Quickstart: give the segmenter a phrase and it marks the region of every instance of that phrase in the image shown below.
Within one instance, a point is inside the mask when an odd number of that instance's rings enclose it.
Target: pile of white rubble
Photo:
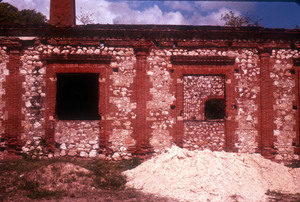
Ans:
[[[149,193],[184,201],[232,201],[236,200],[241,201],[266,201],[268,196],[265,194],[268,190],[290,194],[300,193],[300,168],[293,169],[266,159],[257,154],[234,153],[203,151],[190,151],[173,146],[169,150],[143,163],[134,169],[124,172],[128,179],[127,186]]]

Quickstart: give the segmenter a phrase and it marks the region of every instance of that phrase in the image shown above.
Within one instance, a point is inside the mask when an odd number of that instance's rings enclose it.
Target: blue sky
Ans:
[[[245,16],[249,16],[255,19],[261,19],[260,24],[265,27],[272,28],[285,28],[292,29],[299,25],[300,28],[300,5],[294,2],[241,2],[219,1],[140,1],[100,0],[76,0],[76,11],[78,16],[89,13],[93,14],[92,17],[94,23],[107,24],[165,24],[188,25],[224,25],[224,21],[220,21],[221,15],[232,10],[237,14],[241,14]],[[50,0],[3,0],[3,2],[8,2],[20,9],[34,9],[49,17]]]

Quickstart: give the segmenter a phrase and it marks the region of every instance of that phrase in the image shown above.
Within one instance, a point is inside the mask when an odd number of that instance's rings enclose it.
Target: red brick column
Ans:
[[[107,151],[108,147],[108,142],[109,138],[108,135],[111,130],[112,129],[108,127],[109,125],[106,119],[107,111],[108,111],[107,106],[109,102],[109,98],[107,94],[107,82],[106,78],[108,78],[106,69],[108,68],[106,67],[99,69],[101,70],[100,74],[99,83],[99,107],[98,105],[99,113],[100,117],[101,115],[101,120],[99,120],[100,133],[99,136],[99,151],[103,152],[104,153]]]
[[[146,107],[149,94],[149,79],[147,75],[147,57],[151,43],[143,41],[133,47],[136,54],[136,77],[135,81],[136,97],[137,108],[136,117],[136,122],[134,132],[134,136],[136,140],[136,150],[137,154],[143,154],[147,151],[150,146],[149,139],[149,134],[147,123],[147,109]]]
[[[4,123],[5,127],[5,134],[6,141],[7,151],[12,154],[19,154],[21,150],[22,145],[20,141],[20,136],[22,131],[22,127],[21,123],[22,119],[22,114],[21,110],[22,106],[22,92],[23,94],[22,85],[22,80],[19,72],[20,62],[20,56],[19,47],[12,47],[9,51],[9,61],[7,65],[9,70],[9,74],[6,78],[5,87],[6,94],[5,99],[7,114],[7,119]]]
[[[45,81],[46,79],[46,96],[45,105],[46,109],[45,126],[45,141],[49,152],[54,152],[55,148],[54,130],[55,120],[55,112],[56,92],[56,77],[55,72],[54,72],[52,67],[48,66]]]
[[[235,98],[236,98],[235,86],[237,86],[238,81],[235,79],[234,74],[234,69],[238,69],[238,68],[237,64],[235,64],[226,75],[226,82],[225,80],[226,85],[225,89],[226,101],[226,124],[225,128],[226,142],[226,151],[229,152],[237,152],[237,147],[236,149],[235,143],[238,142],[238,138],[236,133],[234,132],[236,131],[238,127],[238,122],[237,124],[236,118],[238,111],[238,106],[237,102]]]
[[[296,132],[296,137],[293,142],[294,142],[294,152],[296,155],[300,155],[300,108],[299,110],[300,106],[300,68],[299,70],[300,64],[300,58],[296,59],[294,59],[293,64],[294,62],[295,71],[295,75],[293,76],[294,78],[297,82],[295,91],[296,91],[295,93],[297,96],[295,101],[294,102],[294,109],[297,110],[296,115],[296,124],[295,128]]]
[[[274,103],[273,94],[274,89],[273,88],[273,83],[270,77],[270,72],[272,71],[271,66],[270,59],[270,55],[271,55],[269,50],[262,50],[259,55],[260,57],[261,79],[261,101],[260,105],[261,113],[260,121],[261,125],[261,131],[260,129],[258,144],[261,149],[261,155],[268,157],[272,157],[274,154],[274,144],[275,140],[274,133],[274,111],[273,107]]]
[[[184,102],[183,97],[183,76],[181,71],[175,71],[177,72],[176,85],[176,131],[176,143],[179,147],[183,147],[183,139],[184,132],[183,113],[183,106]]]

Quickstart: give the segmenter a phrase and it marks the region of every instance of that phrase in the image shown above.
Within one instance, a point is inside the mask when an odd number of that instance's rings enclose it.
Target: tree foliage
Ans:
[[[8,3],[0,3],[0,23],[3,24],[12,24],[31,25],[38,25],[47,23],[47,18],[41,13],[34,10],[26,9],[20,11],[15,7]]]
[[[225,26],[237,27],[250,26],[260,26],[259,21],[262,19],[256,20],[255,20],[251,17],[247,16],[245,17],[242,15],[241,14],[237,15],[232,11],[228,11],[230,12],[221,15],[221,20],[224,21],[225,21]]]

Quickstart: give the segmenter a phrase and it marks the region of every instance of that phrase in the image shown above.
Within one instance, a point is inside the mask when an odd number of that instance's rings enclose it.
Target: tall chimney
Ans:
[[[50,23],[51,25],[60,26],[75,26],[76,21],[75,10],[75,0],[51,0],[50,5]]]

